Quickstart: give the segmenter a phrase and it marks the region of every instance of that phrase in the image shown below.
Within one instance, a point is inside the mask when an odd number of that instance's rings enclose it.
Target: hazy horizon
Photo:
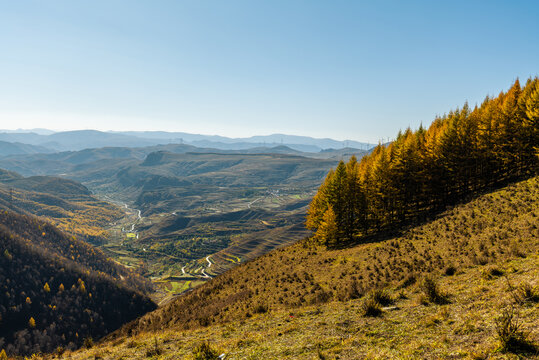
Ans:
[[[165,1],[157,3],[128,1],[77,3],[67,1],[43,2],[29,0],[4,4],[0,13],[0,36],[3,46],[0,62],[0,127],[70,130],[88,128],[104,131],[169,131],[243,138],[263,134],[279,133],[375,143],[395,136],[400,129],[430,124],[435,116],[446,113],[468,101],[471,106],[482,102],[486,94],[494,95],[508,88],[517,76],[523,81],[538,74],[539,47],[535,46],[539,25],[535,18],[539,5],[532,1],[473,3],[462,1],[435,3],[429,1],[389,2],[307,1],[289,2],[207,1],[203,2]]]
[[[244,140],[259,137],[281,136],[304,137],[311,138],[317,140],[333,140],[341,142],[353,141],[372,145],[377,143],[357,140],[350,138],[345,138],[341,139],[332,137],[317,137],[304,135],[300,134],[278,133],[257,134],[243,137],[231,137],[218,134],[213,134],[191,133],[183,131],[150,130],[132,130],[128,129],[120,130],[109,130],[86,128],[62,129],[59,130],[47,128],[0,128],[0,133],[4,132],[13,133],[36,133],[42,135],[46,135],[56,133],[78,131],[97,131],[109,133],[128,133],[132,132],[141,133],[147,133],[158,132],[174,134],[175,133],[181,133],[211,137],[221,137],[233,140]],[[384,139],[380,139],[381,142]]]

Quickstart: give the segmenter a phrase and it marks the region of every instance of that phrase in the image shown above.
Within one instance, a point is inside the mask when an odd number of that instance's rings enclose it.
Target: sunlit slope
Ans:
[[[150,358],[159,352],[159,359],[193,359],[196,351],[203,342],[208,342],[215,354],[226,354],[226,359],[377,359],[381,360],[420,359],[438,360],[443,359],[538,359],[539,355],[532,352],[514,353],[502,351],[495,324],[505,309],[515,304],[521,331],[527,332],[529,342],[539,343],[539,306],[536,300],[526,300],[516,305],[513,297],[521,295],[522,286],[528,284],[535,287],[535,293],[539,295],[539,255],[533,254],[525,258],[517,257],[502,261],[496,266],[475,266],[464,268],[452,276],[442,276],[438,281],[439,289],[449,295],[450,303],[442,305],[423,303],[424,293],[417,284],[401,289],[391,289],[387,291],[394,300],[393,304],[384,309],[379,317],[367,317],[363,315],[363,299],[311,305],[256,314],[247,319],[189,330],[180,331],[172,329],[123,337],[78,352],[65,354],[60,357],[74,360],[100,358],[105,360]],[[487,274],[494,269],[500,270],[503,275],[491,277]]]
[[[96,356],[104,359],[137,358],[159,354],[163,358],[189,358],[203,341],[209,341],[211,348],[231,359],[256,358],[279,359],[392,359],[413,358],[436,359],[495,359],[538,358],[533,347],[503,352],[496,323],[505,309],[513,309],[530,344],[539,343],[539,222],[539,176],[478,197],[470,202],[450,209],[431,222],[407,231],[400,236],[375,239],[370,243],[339,250],[313,250],[300,243],[274,251],[248,263],[238,266],[195,290],[125,326],[98,347],[64,355],[76,360]],[[371,297],[370,290],[382,290],[390,300],[378,317],[365,316],[365,305]],[[438,303],[429,299],[422,284],[426,276],[433,277],[444,300]]]
[[[372,242],[341,250],[318,250],[307,247],[302,243],[274,251],[253,261],[239,266],[162,308],[124,327],[118,334],[160,330],[167,327],[184,329],[247,318],[261,308],[273,309],[293,309],[300,306],[338,300],[346,300],[360,296],[370,289],[378,288],[384,284],[395,284],[405,281],[412,281],[411,276],[420,276],[425,273],[442,273],[449,267],[459,270],[478,265],[493,264],[514,257],[534,253],[539,249],[539,229],[537,220],[539,215],[539,178],[535,177],[482,196],[466,204],[460,205],[440,215],[438,219],[407,231],[402,236],[373,239]]]

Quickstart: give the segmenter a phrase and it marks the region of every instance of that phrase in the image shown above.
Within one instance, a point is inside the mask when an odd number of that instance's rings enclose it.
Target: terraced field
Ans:
[[[160,287],[160,297],[172,296],[185,291],[238,264],[254,258],[279,247],[288,245],[309,235],[303,226],[307,206],[329,169],[336,165],[336,161],[295,155],[258,153],[175,153],[163,151],[146,152],[120,151],[112,149],[89,149],[79,152],[13,158],[4,164],[40,173],[61,172],[62,177],[80,181],[102,200],[115,205],[116,217],[104,225],[107,240],[100,243],[102,250],[117,262],[129,267],[138,269]],[[212,254],[213,265],[209,266],[205,258]],[[186,276],[197,280],[187,285]],[[124,212],[124,217],[119,219],[120,210]]]

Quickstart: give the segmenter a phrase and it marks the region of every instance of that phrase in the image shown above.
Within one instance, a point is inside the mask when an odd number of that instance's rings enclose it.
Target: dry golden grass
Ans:
[[[278,250],[235,268],[165,306],[122,328],[101,345],[91,349],[62,355],[74,359],[133,359],[142,358],[171,359],[192,358],[193,348],[207,339],[211,347],[227,353],[227,359],[505,359],[519,358],[516,354],[502,352],[496,333],[496,320],[507,306],[513,306],[531,343],[539,344],[539,306],[533,294],[539,290],[539,180],[537,177],[479,197],[468,203],[450,209],[435,220],[407,231],[400,236],[345,249],[329,251],[309,248],[301,244]],[[364,317],[362,294],[384,287],[395,303],[384,307],[380,317]],[[424,290],[424,278],[428,275],[435,280],[438,291],[447,301],[431,301]],[[156,340],[160,354],[150,352]],[[526,354],[527,358],[539,358],[537,354]],[[268,312],[256,312],[263,306]]]
[[[271,311],[283,309],[288,310],[307,305],[313,305],[335,300],[345,301],[359,297],[371,290],[385,286],[406,286],[422,279],[425,274],[441,275],[447,273],[460,272],[472,266],[495,264],[508,259],[536,252],[539,248],[539,205],[539,178],[537,177],[479,197],[472,201],[449,210],[433,221],[407,231],[400,236],[339,250],[327,250],[310,248],[301,243],[274,251],[255,260],[238,266],[169,304],[123,328],[123,334],[171,328],[186,329],[249,318],[261,304]]]
[[[124,337],[73,353],[65,353],[61,358],[77,360],[81,359],[193,359],[193,349],[203,341],[208,341],[211,347],[226,354],[226,359],[473,359],[517,359],[519,355],[502,352],[497,338],[495,324],[503,309],[510,304],[514,304],[514,298],[508,284],[515,286],[522,283],[529,283],[539,287],[539,253],[523,258],[517,258],[498,264],[507,272],[505,276],[486,281],[482,275],[484,267],[480,265],[469,268],[455,276],[439,278],[439,287],[450,294],[451,303],[443,305],[422,305],[420,299],[422,292],[418,284],[403,290],[391,289],[397,299],[393,307],[384,308],[382,316],[374,318],[362,316],[362,300],[358,299],[347,302],[335,302],[298,308],[292,311],[284,309],[254,316],[249,319],[184,331],[171,329],[154,333],[142,333],[132,337]],[[539,344],[539,302],[515,306],[524,331],[532,342]],[[524,358],[539,358],[538,354],[525,354]],[[159,354],[154,352],[156,341]]]

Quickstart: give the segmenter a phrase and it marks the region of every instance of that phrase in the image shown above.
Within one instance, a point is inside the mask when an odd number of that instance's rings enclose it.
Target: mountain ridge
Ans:
[[[372,148],[377,144],[348,140],[340,141],[328,138],[314,138],[305,136],[278,134],[274,134],[263,136],[254,136],[243,138],[231,138],[222,136],[193,134],[181,132],[108,131],[88,130],[77,130],[47,133],[43,131],[39,133],[25,132],[19,132],[0,130],[0,141],[21,143],[36,146],[40,146],[58,151],[75,150],[111,146],[117,146],[132,147],[133,143],[138,147],[171,144],[190,144],[199,147],[212,147],[223,150],[243,150],[254,147],[270,147],[285,145],[295,150],[310,152],[319,152],[324,149],[335,148],[353,147],[364,151]]]

